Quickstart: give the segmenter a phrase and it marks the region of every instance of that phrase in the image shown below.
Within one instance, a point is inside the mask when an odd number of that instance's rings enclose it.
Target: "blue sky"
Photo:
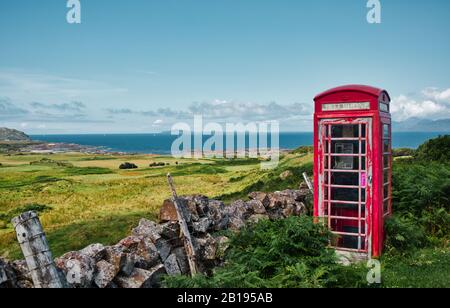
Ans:
[[[446,0],[382,0],[382,23],[377,26],[366,22],[366,0],[158,0],[81,0],[82,24],[76,25],[66,23],[66,0],[1,0],[0,5],[0,126],[14,127],[31,133],[149,132],[169,129],[173,122],[189,121],[194,113],[200,113],[211,120],[230,121],[280,120],[282,130],[311,131],[312,98],[318,93],[330,87],[351,83],[367,84],[386,88],[394,99],[393,108],[394,118],[400,122],[414,116],[435,119],[450,118],[450,17],[450,2]]]

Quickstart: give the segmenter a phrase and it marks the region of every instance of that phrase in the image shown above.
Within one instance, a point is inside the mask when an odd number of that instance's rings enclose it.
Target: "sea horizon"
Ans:
[[[33,140],[51,143],[59,143],[76,144],[86,146],[102,148],[108,151],[115,152],[149,154],[170,154],[172,144],[179,136],[173,135],[169,132],[160,132],[158,133],[113,133],[71,134],[43,134],[29,135]],[[393,132],[393,148],[416,148],[428,140],[443,135],[449,134],[449,132]],[[281,132],[279,135],[279,148],[285,150],[291,150],[303,146],[311,146],[313,143],[313,132]],[[203,142],[209,138],[209,135],[203,135]],[[269,148],[270,146],[270,137],[269,139]],[[200,150],[195,147],[194,150]]]

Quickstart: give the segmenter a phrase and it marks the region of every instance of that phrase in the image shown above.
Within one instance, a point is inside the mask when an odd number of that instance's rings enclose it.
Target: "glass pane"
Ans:
[[[338,188],[331,188],[331,194],[332,200],[337,201],[355,201],[355,202],[359,201],[359,191],[358,189]]]
[[[383,189],[384,200],[385,199],[389,197],[389,185],[385,185]]]
[[[390,141],[389,139],[385,139],[383,142],[383,152],[386,153],[390,153]]]
[[[329,203],[328,202],[324,202],[324,216],[328,216],[328,207]]]
[[[341,232],[355,234],[355,235],[359,234],[359,230],[358,221],[353,220],[337,219],[331,219],[331,230],[337,232]]]
[[[361,170],[366,170],[366,159],[367,158],[363,157],[361,159]]]
[[[366,237],[365,238],[364,236],[360,238],[361,246],[361,250],[366,250],[366,241],[365,243]]]
[[[389,139],[390,137],[390,125],[384,124],[383,127],[383,134],[384,138],[385,138]]]
[[[354,249],[358,249],[358,241],[359,237],[355,236],[350,236],[344,235],[346,236],[342,236],[342,248]],[[347,227],[348,232],[349,231],[353,229],[355,229],[351,227]],[[348,233],[352,233],[354,232],[350,232]]]
[[[359,170],[359,158],[357,157],[338,157],[334,156],[333,158],[332,156],[332,168],[336,170]]]
[[[324,128],[325,132],[325,136],[328,137],[329,137],[329,125],[325,125]]]
[[[348,204],[332,203],[331,212],[332,216],[343,217],[358,218],[359,216],[358,205],[354,204]],[[361,212],[361,218],[365,218],[365,205],[362,205]]]
[[[325,169],[329,169],[329,156],[324,156],[324,163]]]
[[[383,175],[383,179],[384,183],[388,183],[390,181],[389,176],[389,170],[384,170]]]
[[[366,138],[366,124],[362,124],[361,127],[361,136],[362,138]]]
[[[390,155],[384,155],[383,158],[384,164],[384,168],[389,168],[390,164]]]
[[[331,129],[331,137],[334,138],[358,138],[359,136],[359,125],[333,125]]]
[[[383,208],[385,214],[387,214],[389,211],[389,205],[390,201],[388,200],[386,201],[384,201]]]
[[[365,202],[366,200],[366,189],[361,189],[361,202]]]
[[[359,184],[359,178],[358,173],[340,172],[333,172],[331,181],[333,185],[341,185],[354,186],[358,186]]]
[[[361,144],[361,152],[362,154],[366,154],[366,141],[362,141]]]
[[[332,149],[331,149],[333,154],[359,154],[359,141],[332,141]]]

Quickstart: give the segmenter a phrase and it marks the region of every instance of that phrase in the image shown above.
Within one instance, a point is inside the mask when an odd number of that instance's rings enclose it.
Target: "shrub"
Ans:
[[[426,235],[423,226],[417,224],[417,220],[411,215],[399,216],[401,215],[395,215],[385,221],[386,237],[385,245],[388,251],[392,253],[398,252],[399,253],[405,253],[413,251],[415,249],[424,247],[427,243]]]
[[[437,137],[439,138],[432,139],[428,141],[419,147],[416,153],[415,157],[420,160],[427,161],[434,161],[448,163],[450,162],[450,135],[446,135],[442,136]]]
[[[162,167],[166,166],[166,163],[162,162],[152,162],[154,163],[150,163],[149,167]]]
[[[123,169],[121,170],[128,169],[137,169],[138,167],[138,166],[132,163],[127,162],[122,164],[119,167],[119,169]]]
[[[305,216],[301,217],[292,217],[284,220],[272,221],[264,221],[244,229],[238,234],[231,238],[230,247],[226,254],[226,266],[216,269],[211,277],[200,275],[193,278],[178,276],[164,278],[164,284],[168,287],[232,288],[254,288],[258,287],[269,288],[296,287],[330,287],[345,284],[355,285],[355,276],[346,276],[347,281],[341,282],[343,267],[337,264],[334,251],[327,248],[331,234],[322,225],[313,223],[312,218]]]
[[[450,169],[449,165],[432,162],[424,164],[423,163],[405,164],[394,164],[393,173],[393,193],[394,211],[402,213],[411,213],[416,217],[421,217],[424,211],[430,211],[437,208],[444,208],[449,209],[450,183]]]

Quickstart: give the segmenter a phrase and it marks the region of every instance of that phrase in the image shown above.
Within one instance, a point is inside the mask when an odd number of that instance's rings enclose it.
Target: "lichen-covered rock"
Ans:
[[[179,267],[176,255],[175,254],[171,254],[164,262],[164,266],[167,274],[170,275],[180,275],[181,273],[180,267]]]
[[[11,263],[11,265],[14,271],[16,278],[17,279],[16,284],[18,288],[33,288],[34,286],[31,275],[30,275],[27,264],[25,260],[16,260]]]
[[[155,244],[155,245],[160,256],[161,261],[164,262],[170,254],[172,247],[169,241],[161,238]]]
[[[16,288],[17,286],[17,278],[11,263],[1,258],[0,259],[0,288]]]
[[[161,236],[162,230],[163,232],[161,225],[159,225],[152,221],[150,221],[146,219],[141,219],[138,226],[137,227],[133,229],[133,235],[137,236],[141,236],[148,237],[155,243]]]
[[[202,217],[204,218],[200,218],[198,222],[193,222],[192,227],[194,232],[199,233],[205,233],[209,231],[211,226],[213,225],[213,221],[208,217]]]
[[[104,260],[102,260],[96,263],[96,273],[94,279],[95,284],[100,288],[106,288],[114,279],[117,273],[114,265],[111,264]]]
[[[96,260],[97,262],[105,258],[106,248],[101,244],[92,244],[81,250],[80,249],[80,253],[88,256]]]
[[[197,249],[200,260],[210,261],[215,260],[216,254],[216,248],[217,250],[215,239],[210,235],[208,234],[204,237],[200,238],[196,238]]]
[[[57,268],[61,269],[65,276],[68,283],[72,286],[78,288],[90,288],[93,286],[93,282],[96,264],[95,259],[79,252],[70,252],[55,260]]]
[[[247,204],[252,210],[254,214],[266,214],[266,209],[261,201],[259,200],[253,199],[255,200],[248,201]]]
[[[157,287],[159,283],[161,275],[165,273],[164,265],[160,264],[149,270],[145,270],[137,268],[134,269],[132,273],[128,276],[122,275],[117,276],[114,281],[120,288],[148,288]]]
[[[229,221],[229,216],[227,211],[226,211],[224,203],[220,201],[214,200],[210,200],[208,203],[207,208],[208,206],[207,216],[212,222],[212,229],[215,231],[225,230],[227,228]]]
[[[253,192],[248,195],[250,199],[255,200],[257,200],[261,202],[265,208],[269,207],[270,203],[270,199],[267,193],[261,192]]]
[[[116,276],[126,264],[127,260],[126,261],[127,257],[122,246],[119,246],[115,245],[117,246],[112,246],[106,247],[105,258],[106,261],[114,267],[114,270]]]

